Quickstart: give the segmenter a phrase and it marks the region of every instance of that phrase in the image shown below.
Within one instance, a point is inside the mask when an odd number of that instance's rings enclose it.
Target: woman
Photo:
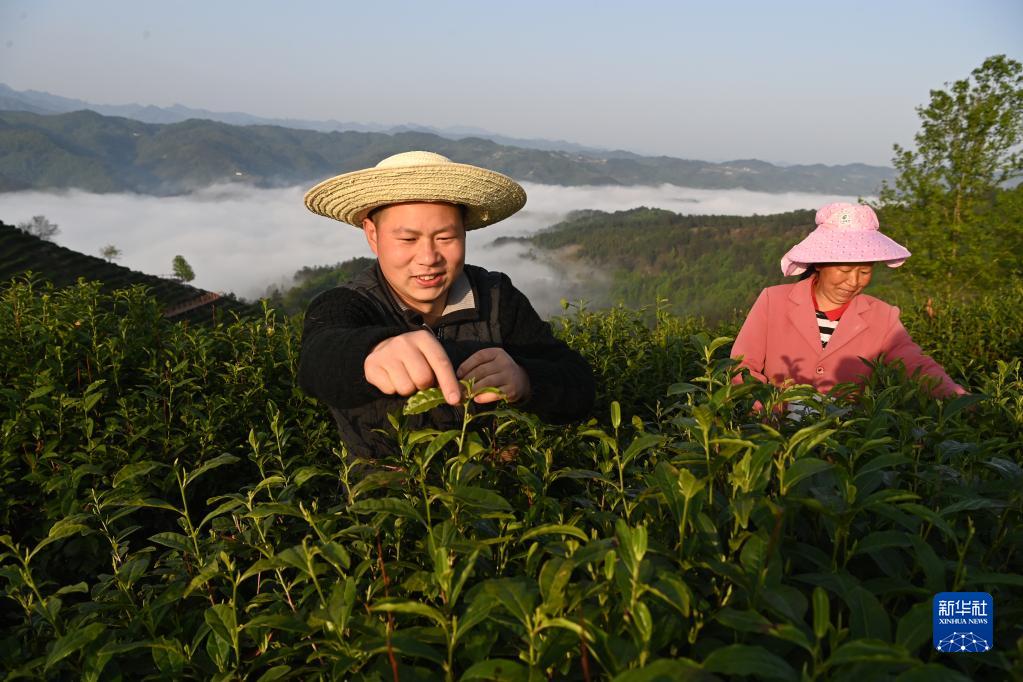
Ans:
[[[823,393],[842,382],[861,383],[871,370],[864,360],[873,360],[882,354],[887,361],[901,360],[909,373],[919,372],[935,380],[933,392],[940,397],[966,393],[947,374],[940,365],[922,352],[899,321],[899,309],[861,292],[870,282],[875,262],[898,268],[910,255],[909,251],[879,231],[878,217],[869,206],[835,202],[818,210],[815,230],[781,258],[781,265],[784,276],[805,275],[798,282],[765,288],[753,306],[733,345],[732,355],[758,379],[779,385],[787,383],[810,384]]]

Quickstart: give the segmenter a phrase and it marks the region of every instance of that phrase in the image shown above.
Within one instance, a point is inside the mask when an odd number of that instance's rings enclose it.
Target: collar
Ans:
[[[468,319],[476,317],[477,309],[476,296],[471,282],[464,269],[452,285],[448,293],[446,305],[439,318],[438,324],[464,318]],[[390,300],[406,319],[418,326],[424,322],[422,314],[406,305],[402,299],[396,295],[377,264],[377,273]]]
[[[789,320],[808,344],[813,348],[821,349],[818,325],[812,297],[812,289],[813,277],[794,283],[788,295],[789,308],[788,313]],[[850,301],[849,306],[843,314],[842,324],[838,325],[827,346],[821,352],[820,358],[833,354],[866,329],[868,325],[862,316],[871,308],[871,298],[861,293]]]

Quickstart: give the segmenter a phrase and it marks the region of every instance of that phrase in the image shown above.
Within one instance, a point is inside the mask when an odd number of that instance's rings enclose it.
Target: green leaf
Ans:
[[[954,416],[963,410],[971,407],[989,398],[982,394],[965,394],[957,397],[946,404],[943,413],[944,418],[949,418]]]
[[[931,638],[933,625],[933,610],[931,600],[911,606],[908,612],[899,619],[896,630],[896,642],[910,651],[916,651]]]
[[[589,537],[580,529],[574,526],[562,524],[545,524],[531,529],[522,534],[520,538],[521,543],[539,536],[555,534],[560,535],[570,535],[584,542],[588,541]]]
[[[454,640],[459,640],[477,625],[485,621],[489,616],[491,611],[497,603],[495,599],[489,595],[480,593],[469,605],[464,613],[459,619],[454,635]]]
[[[640,454],[656,446],[661,444],[664,440],[663,436],[652,434],[644,434],[635,438],[626,449],[622,457],[622,465],[624,466],[628,464]]]
[[[231,605],[225,604],[217,604],[207,609],[204,613],[204,620],[217,635],[227,643],[232,643],[237,635],[238,626],[235,611]]]
[[[455,500],[464,505],[487,511],[514,511],[512,505],[503,497],[494,491],[479,487],[459,485],[453,491]]]
[[[141,476],[157,468],[165,466],[164,464],[154,461],[146,460],[127,465],[121,468],[114,477],[112,483],[112,488],[117,488],[123,483],[136,477]]]
[[[868,590],[860,586],[855,586],[843,597],[851,612],[850,625],[851,634],[855,637],[868,637],[886,640],[890,638],[890,622],[888,614],[874,595]]]
[[[781,489],[782,495],[803,480],[817,474],[830,469],[834,466],[830,463],[816,458],[808,457],[804,457],[796,461],[784,471],[783,483]]]
[[[655,660],[640,668],[625,671],[614,677],[612,682],[707,682],[720,679],[701,669],[700,665],[689,659],[662,659]]]
[[[861,639],[842,644],[827,661],[831,665],[836,666],[854,663],[883,663],[910,664],[918,662],[904,647],[874,639]]]
[[[693,597],[691,590],[686,583],[676,576],[664,573],[654,586],[650,590],[653,594],[677,610],[685,619],[690,616]]]
[[[430,619],[439,625],[442,629],[447,630],[449,624],[447,619],[436,609],[420,602],[410,601],[393,601],[381,600],[371,605],[370,610],[392,613],[397,613],[422,616]]]
[[[320,554],[338,569],[340,572],[348,569],[351,564],[351,557],[348,551],[341,544],[334,541],[328,541],[319,546]]]
[[[884,549],[893,548],[903,548],[912,545],[911,534],[903,531],[887,530],[873,532],[857,542],[854,554],[870,554]]]
[[[667,390],[666,395],[670,397],[696,392],[699,388],[691,383],[679,382],[671,385]]]
[[[822,639],[826,634],[830,625],[830,604],[827,592],[819,586],[815,586],[812,596],[813,612],[813,628],[814,634],[817,639]]]
[[[971,585],[1010,585],[1018,587],[1023,587],[1023,575],[992,572],[976,572],[970,571],[966,577],[966,584]]]
[[[286,676],[292,669],[289,665],[279,665],[273,667],[268,670],[255,681],[258,682],[273,682]]]
[[[45,669],[49,670],[53,665],[87,645],[101,635],[107,627],[101,623],[92,623],[82,628],[72,630],[56,641],[46,659]]]
[[[771,622],[766,618],[757,612],[750,610],[738,610],[727,607],[718,612],[715,618],[719,623],[728,628],[741,632],[767,633],[771,627]]]
[[[195,591],[203,586],[220,573],[219,563],[215,560],[213,560],[202,566],[190,582],[182,597],[187,597]]]
[[[163,532],[149,537],[151,541],[179,551],[183,553],[194,553],[194,548],[188,538],[182,534],[170,532]]]
[[[29,394],[25,400],[29,401],[37,399],[53,391],[56,388],[52,385],[46,385],[36,389]]]
[[[79,522],[83,515],[79,514],[61,519],[54,523],[51,527],[46,538],[36,545],[29,555],[28,562],[45,547],[52,543],[77,534],[91,532],[91,529],[86,525]]]
[[[761,647],[739,644],[734,644],[715,649],[703,662],[703,668],[709,671],[726,675],[747,675],[757,679],[797,680],[798,676],[795,670],[782,658]]]
[[[352,498],[357,498],[368,492],[380,489],[400,487],[401,483],[409,476],[405,471],[381,471],[368,474],[362,478],[352,486],[351,491]]]
[[[440,388],[435,387],[420,391],[409,397],[403,409],[404,415],[414,415],[423,413],[441,405],[446,404],[446,399]]]
[[[396,498],[382,498],[380,499],[366,499],[357,501],[349,508],[352,512],[358,514],[379,513],[411,519],[426,525],[422,516],[408,500]]]
[[[957,671],[937,663],[929,663],[929,664],[918,666],[904,672],[897,677],[895,682],[972,682],[971,678]]]
[[[313,478],[321,476],[334,476],[331,472],[326,471],[315,466],[303,466],[293,472],[291,476],[292,481],[296,486],[300,487]],[[291,669],[286,666],[279,666],[271,670],[282,668],[286,668],[285,672]]]
[[[195,470],[186,474],[184,479],[186,486],[211,470],[227,464],[232,464],[239,461],[239,457],[226,453],[218,456],[205,462]]]
[[[488,580],[481,585],[483,593],[493,597],[508,613],[525,626],[532,617],[535,609],[538,595],[538,589],[533,581],[523,578],[503,578]]]
[[[254,506],[251,511],[245,514],[246,518],[261,519],[270,516],[289,516],[301,519],[304,517],[300,510],[295,506],[289,504],[270,502],[266,502]]]
[[[941,516],[946,516],[964,511],[972,511],[982,509],[993,509],[1004,508],[1007,502],[976,497],[961,500],[942,508],[939,512]]]
[[[513,661],[501,659],[488,659],[474,664],[464,672],[460,678],[464,682],[527,682],[529,678],[529,673],[527,668],[521,664]]]

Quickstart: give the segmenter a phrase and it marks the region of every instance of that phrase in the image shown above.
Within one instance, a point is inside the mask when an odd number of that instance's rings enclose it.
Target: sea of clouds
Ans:
[[[361,230],[310,213],[301,202],[305,187],[259,189],[238,185],[215,186],[184,196],[162,197],[128,194],[96,194],[78,191],[54,192],[17,192],[0,194],[0,221],[16,224],[42,214],[61,228],[54,242],[77,251],[98,256],[101,248],[111,243],[123,252],[117,263],[148,274],[169,275],[174,255],[183,255],[196,272],[195,286],[212,291],[231,292],[251,300],[265,294],[271,285],[286,286],[301,267],[332,264],[358,256],[372,256]],[[591,280],[599,286],[600,273],[589,273],[581,266],[569,267],[531,256],[529,246],[519,243],[492,244],[501,237],[529,235],[559,221],[572,210],[591,209],[614,211],[644,206],[661,208],[681,213],[749,215],[818,207],[832,201],[855,201],[855,197],[797,193],[766,193],[741,190],[707,190],[664,185],[657,187],[570,187],[524,184],[529,198],[525,209],[502,223],[467,235],[467,262],[507,273],[544,315],[558,310],[560,298],[584,299]]]

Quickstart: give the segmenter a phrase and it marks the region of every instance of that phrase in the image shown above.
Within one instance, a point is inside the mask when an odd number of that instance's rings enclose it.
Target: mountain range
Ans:
[[[135,116],[154,118],[204,114],[195,110],[124,105],[120,115],[105,115],[89,108],[54,114],[54,108],[89,104],[42,93],[20,93],[2,85],[0,89],[0,191],[64,189],[76,188],[97,192],[131,192],[159,195],[180,194],[217,183],[241,182],[261,187],[307,184],[338,173],[371,166],[384,157],[411,149],[430,149],[456,161],[487,166],[521,181],[558,185],[672,185],[712,189],[742,189],[771,192],[795,191],[848,195],[872,195],[895,174],[890,168],[860,164],[829,166],[821,164],[781,166],[754,159],[717,163],[661,156],[651,157],[618,151],[541,149],[505,144],[479,136],[455,139],[426,131],[314,130],[310,121],[303,127],[244,122],[247,114],[219,115],[239,117],[234,124],[197,116],[173,122],[143,122]]]
[[[346,121],[263,117],[241,112],[219,112],[188,107],[180,104],[164,107],[134,103],[119,105],[98,104],[35,90],[17,91],[0,82],[0,111],[26,111],[42,114],[68,113],[88,109],[104,115],[124,117],[147,123],[165,124],[182,122],[189,119],[202,119],[237,125],[272,125],[290,128],[326,132],[345,131],[386,133],[421,132],[430,133],[450,139],[477,137],[491,140],[499,144],[533,149],[566,151],[607,156],[633,156],[631,152],[590,147],[562,140],[511,137],[473,126],[457,126],[441,128],[414,123],[388,126],[383,124]]]

